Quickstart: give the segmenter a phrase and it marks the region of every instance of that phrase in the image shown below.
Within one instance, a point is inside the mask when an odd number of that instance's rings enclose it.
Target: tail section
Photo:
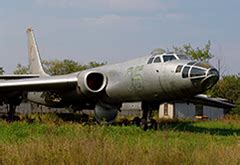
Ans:
[[[39,52],[37,44],[35,38],[32,28],[28,28],[27,30],[28,42],[28,51],[29,61],[30,73],[33,74],[39,74],[41,78],[42,77],[46,77],[49,76],[48,73],[47,75],[43,69]]]

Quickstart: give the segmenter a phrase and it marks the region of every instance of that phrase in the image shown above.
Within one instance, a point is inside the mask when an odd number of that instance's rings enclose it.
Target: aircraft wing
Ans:
[[[53,90],[57,90],[74,89],[76,88],[78,80],[76,76],[71,76],[67,75],[69,76],[60,76],[48,77],[32,78],[28,78],[17,80],[1,80],[0,83],[0,92],[19,91],[38,91]]]
[[[229,108],[233,108],[236,106],[232,103],[227,102],[222,99],[216,98],[211,98],[207,96],[202,94],[197,94],[199,95],[195,95],[194,97],[182,99],[186,102],[190,102],[196,104],[201,104],[205,105],[218,107]]]
[[[0,80],[9,80],[20,79],[33,78],[37,78],[41,76],[38,74],[13,74],[11,75],[0,75]]]

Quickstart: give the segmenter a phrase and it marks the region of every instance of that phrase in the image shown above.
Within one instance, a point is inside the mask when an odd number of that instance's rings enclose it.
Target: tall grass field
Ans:
[[[199,122],[183,121],[174,121],[160,122],[160,127],[156,130],[150,130],[144,131],[140,128],[135,126],[120,126],[92,125],[75,122],[65,122],[55,116],[52,121],[46,120],[27,122],[25,120],[9,123],[4,120],[0,121],[0,164],[240,164],[240,118],[229,118],[217,121],[203,121]]]

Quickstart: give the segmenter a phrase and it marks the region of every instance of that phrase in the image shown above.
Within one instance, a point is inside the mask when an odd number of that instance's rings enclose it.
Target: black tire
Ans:
[[[132,119],[132,124],[138,126],[139,127],[141,123],[141,119],[138,117],[134,117],[133,121]]]

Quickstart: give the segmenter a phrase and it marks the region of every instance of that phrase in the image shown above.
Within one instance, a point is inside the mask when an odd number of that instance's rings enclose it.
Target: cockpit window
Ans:
[[[188,63],[186,64],[188,65],[192,65],[196,63],[196,61],[192,61]]]
[[[183,78],[187,78],[188,77],[188,73],[190,68],[189,66],[185,66],[183,70],[182,75]]]
[[[166,53],[158,53],[154,52],[156,53],[151,53],[151,55],[148,60],[147,63],[147,64],[158,63],[170,61],[175,60],[189,60],[192,58],[188,56],[183,54],[178,54],[170,52]],[[194,65],[196,63],[195,61],[190,65]]]
[[[177,54],[178,58],[182,60],[190,60],[192,58],[188,56],[183,54]]]
[[[177,58],[173,55],[163,55],[163,58],[164,62],[174,60]]]
[[[184,65],[178,65],[175,72],[177,73],[181,72],[181,70],[183,66]]]
[[[198,68],[194,68],[194,66],[191,70],[190,77],[193,77],[204,76],[206,72],[205,70]]]
[[[161,62],[161,58],[159,57],[157,57],[154,59],[154,63],[160,63]]]
[[[151,64],[154,58],[155,57],[151,57],[148,61],[147,64]]]

